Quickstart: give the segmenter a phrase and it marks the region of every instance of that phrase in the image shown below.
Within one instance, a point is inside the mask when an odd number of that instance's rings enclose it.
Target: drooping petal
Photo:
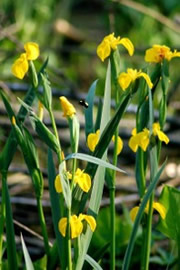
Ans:
[[[99,58],[100,58],[103,63],[105,59],[110,55],[111,51],[111,47],[109,42],[110,41],[104,40],[98,45],[97,50],[97,54]]]
[[[67,223],[67,219],[68,218],[64,217],[62,218],[61,218],[58,224],[58,227],[60,232],[63,236],[64,238],[66,234]]]
[[[64,114],[62,115],[65,117],[72,117],[76,112],[76,111],[73,105],[68,101],[66,97],[62,96],[58,99],[60,99],[62,109]]]
[[[37,43],[31,42],[27,42],[24,46],[25,52],[26,50],[27,59],[30,60],[36,60],[39,56],[40,52],[39,49],[39,45]]]
[[[167,145],[169,143],[169,139],[165,133],[161,131],[159,131],[158,130],[157,135],[160,141],[162,141],[166,143]]]
[[[165,219],[166,215],[166,208],[163,206],[165,205],[161,205],[163,204],[157,202],[153,202],[153,208],[157,210],[160,215],[162,219]]]
[[[81,234],[83,229],[83,225],[80,219],[75,215],[73,215],[72,217],[71,215],[70,221],[71,233],[71,237],[72,239],[77,237]]]
[[[84,173],[80,176],[82,177],[79,177],[77,182],[79,186],[84,192],[88,192],[90,190],[91,186],[91,180],[90,176],[86,173]]]
[[[146,73],[142,72],[139,72],[141,73],[137,76],[139,77],[143,77],[148,85],[150,89],[154,86],[153,85],[150,78]]]
[[[133,223],[135,219],[139,210],[139,207],[137,206],[133,208],[132,208],[130,212],[130,217],[132,221]]]
[[[117,149],[117,154],[118,156],[121,152],[123,147],[123,143],[122,139],[118,136],[118,137],[117,141],[118,139],[117,144],[118,144]],[[113,136],[112,139],[113,143],[115,140],[115,136]]]
[[[94,232],[96,227],[96,221],[94,217],[89,215],[83,215],[84,217],[82,218],[86,220],[86,221],[89,225],[92,231]]]
[[[99,140],[99,138],[100,130],[97,130],[96,133],[90,133],[88,136],[87,141],[87,145],[91,152],[92,152],[94,151],[97,144]]]
[[[138,148],[139,144],[139,140],[137,135],[133,135],[135,136],[131,136],[131,137],[128,144],[130,148],[131,148],[133,152],[136,152]]]
[[[55,188],[57,193],[61,193],[63,191],[62,188],[61,182],[60,175],[58,174],[55,179],[54,186],[55,184]]]
[[[26,56],[26,54],[24,53],[20,55],[20,57],[16,60],[12,66],[11,70],[14,76],[20,79],[23,79],[29,68],[29,66]]]
[[[128,88],[132,81],[132,80],[131,76],[127,73],[126,72],[122,72],[119,76],[118,78],[118,82],[123,91],[124,91]]]
[[[128,51],[128,52],[131,57],[134,53],[134,46],[131,41],[127,38],[124,38],[120,39],[120,40],[118,44],[122,44]]]

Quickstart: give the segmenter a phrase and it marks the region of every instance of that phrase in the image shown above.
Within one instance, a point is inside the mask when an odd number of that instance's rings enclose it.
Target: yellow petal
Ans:
[[[137,206],[133,208],[132,208],[130,212],[130,217],[132,221],[133,223],[135,219],[139,210],[139,207]]]
[[[139,77],[143,77],[146,81],[146,82],[148,85],[150,89],[154,86],[153,85],[150,78],[146,73],[142,72],[139,72],[141,73],[137,76]]]
[[[61,234],[65,237],[66,233],[67,223],[67,218],[65,217],[66,218],[61,218],[58,224],[58,227]]]
[[[140,132],[135,136],[139,136],[138,137],[139,146],[143,149],[141,150],[146,151],[149,144],[149,130],[145,128],[142,132]]]
[[[157,135],[160,141],[162,141],[166,143],[167,145],[169,143],[169,139],[164,132],[160,131],[159,132],[158,130]]]
[[[118,144],[117,149],[117,154],[118,156],[121,152],[123,147],[123,141],[122,140],[118,135],[118,139],[117,144]],[[112,139],[113,143],[115,140],[115,136],[113,136]]]
[[[104,40],[98,45],[97,50],[97,54],[99,58],[100,58],[103,63],[105,59],[110,55],[111,51],[111,47],[109,41]]]
[[[54,186],[55,184],[55,188],[57,193],[61,193],[62,191],[62,187],[60,177],[60,175],[58,174],[55,179]]]
[[[16,125],[16,120],[14,116],[12,116],[12,120],[10,121],[12,121],[12,125]]]
[[[25,52],[26,50],[27,59],[30,60],[36,60],[39,56],[40,52],[39,51],[39,45],[37,43],[31,42],[27,42],[24,46]]]
[[[89,225],[92,231],[94,232],[96,227],[96,221],[94,217],[89,215],[83,215],[83,220],[84,218]]]
[[[24,53],[22,54],[21,54],[19,58],[13,63],[15,64],[13,64],[11,69],[14,76],[20,79],[23,79],[28,70],[29,66],[26,56],[26,54]]]
[[[75,215],[73,215],[72,217],[71,215],[70,221],[71,233],[71,237],[72,239],[78,237],[81,233],[83,229],[83,225],[80,219]]]
[[[100,132],[101,131],[97,130],[96,133],[90,133],[88,136],[87,141],[87,145],[91,152],[92,152],[94,151],[97,144],[99,140],[99,136]]]
[[[136,127],[135,129],[134,127],[131,133],[134,137],[137,133]]]
[[[168,60],[170,56],[170,48],[164,45],[153,45],[153,48],[151,48],[147,50],[146,49],[145,57],[145,61],[148,62],[152,62],[157,63],[161,62],[164,58]]]
[[[157,123],[153,123],[152,130],[153,128],[153,135],[156,136],[157,136],[158,131],[160,131],[160,125],[157,121]]]
[[[58,99],[60,99],[62,109],[64,114],[62,115],[65,117],[72,117],[76,112],[75,108],[74,107],[66,98],[67,97],[62,96]]]
[[[138,148],[139,144],[139,141],[138,136],[134,135],[135,136],[131,136],[131,137],[128,144],[129,146],[132,150],[132,151],[136,152]]]
[[[84,192],[88,192],[91,187],[91,180],[90,176],[86,173],[81,173],[83,174],[79,177],[78,178],[77,182],[79,186]]]
[[[132,81],[132,80],[131,76],[127,73],[126,72],[122,72],[119,76],[118,78],[118,82],[123,91],[125,91],[129,86]]]
[[[159,213],[162,219],[165,219],[166,215],[166,208],[165,208],[163,204],[162,206],[162,204],[157,202],[153,202],[153,208],[156,209]]]
[[[169,62],[172,58],[179,57],[180,57],[180,52],[178,52],[175,50],[174,52],[170,52],[168,56],[167,55],[167,60],[169,60]]]
[[[120,38],[119,44],[121,44],[127,49],[130,56],[132,56],[134,53],[134,46],[131,41],[127,38],[122,38],[121,40]]]

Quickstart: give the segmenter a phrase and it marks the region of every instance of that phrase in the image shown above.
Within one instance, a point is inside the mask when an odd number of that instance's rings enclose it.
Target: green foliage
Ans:
[[[161,219],[157,228],[160,231],[168,237],[179,242],[180,236],[180,223],[179,225],[180,219],[180,211],[179,207],[180,199],[180,191],[177,189],[170,186],[165,185],[161,193],[159,201],[163,204],[166,209],[166,216],[164,220],[162,219]]]

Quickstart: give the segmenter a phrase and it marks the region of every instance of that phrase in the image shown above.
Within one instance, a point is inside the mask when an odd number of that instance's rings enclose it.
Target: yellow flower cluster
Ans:
[[[145,60],[146,62],[150,62],[159,63],[163,61],[163,59],[165,59],[169,61],[173,58],[176,57],[180,57],[180,52],[177,52],[176,49],[173,53],[170,49],[170,48],[164,45],[153,45],[153,47],[147,50],[146,51],[145,56]]]
[[[87,138],[87,143],[88,147],[92,153],[95,150],[96,146],[97,145],[99,140],[100,130],[97,130],[96,133],[90,133]],[[123,146],[123,142],[121,138],[118,135],[118,144],[117,155],[119,155],[122,150]],[[113,136],[112,139],[113,143],[115,139],[115,136]]]
[[[150,89],[151,87],[152,89],[153,85],[150,78],[146,73],[142,72],[141,71],[141,70],[138,71],[135,69],[128,68],[127,71],[128,72],[123,72],[119,75],[118,80],[119,84],[123,91],[127,89],[131,83],[135,81],[137,79],[141,77],[143,77],[148,85]]]
[[[136,129],[135,127],[132,131],[132,135],[129,141],[129,146],[135,153],[137,150],[139,146],[143,151],[146,151],[150,141],[149,136],[150,131],[146,128],[142,129],[144,130],[138,133],[137,134]],[[159,140],[165,142],[167,145],[169,142],[169,138],[165,135],[163,131],[160,130],[160,124],[158,123],[154,123],[152,129],[153,127],[153,135],[158,137]]]
[[[152,205],[153,209],[154,209],[159,213],[162,219],[165,219],[166,215],[166,208],[161,203],[157,202],[153,202],[153,207]],[[139,208],[137,205],[136,207],[132,208],[130,212],[130,216],[132,221],[134,222],[134,221],[139,210]],[[147,215],[149,212],[149,202],[148,202],[144,211]]]
[[[85,173],[80,169],[78,167],[75,173],[74,179],[74,183],[78,184],[81,189],[85,192],[88,192],[90,190],[91,186],[91,176],[90,178],[89,174]],[[55,179],[54,185],[57,193],[61,193],[62,191],[62,186],[61,182],[60,175],[58,174]],[[67,172],[67,176],[70,181],[72,178],[72,174],[68,173]]]
[[[59,98],[63,112],[64,113],[63,116],[66,117],[72,117],[76,112],[76,111],[73,105],[68,101],[66,97],[63,96],[59,97]]]
[[[77,237],[82,233],[83,229],[83,220],[87,220],[86,221],[90,227],[90,228],[94,233],[94,231],[96,227],[96,222],[93,216],[82,214],[78,215],[80,216],[73,215],[70,217],[70,221],[71,237],[73,239]],[[58,224],[59,231],[60,231],[64,238],[66,235],[67,223],[67,219],[68,218],[64,217],[62,218],[61,218]]]
[[[103,61],[108,57],[110,56],[111,52],[111,50],[116,50],[118,45],[122,45],[127,49],[130,56],[132,56],[134,52],[134,47],[131,41],[127,38],[123,38],[121,39],[118,35],[117,39],[114,35],[114,33],[113,33],[104,37],[104,38],[100,44],[98,45],[97,50],[97,54],[99,58]]]
[[[25,53],[22,53],[18,59],[16,60],[12,66],[12,69],[11,69],[14,76],[20,79],[23,79],[25,75],[28,71],[29,67],[29,65],[28,61],[31,60],[36,60],[39,56],[40,52],[39,51],[39,47],[37,43],[31,42],[29,42],[24,45]]]

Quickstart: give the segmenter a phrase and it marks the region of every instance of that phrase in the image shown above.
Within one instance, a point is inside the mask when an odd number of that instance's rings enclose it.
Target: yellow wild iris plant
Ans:
[[[93,234],[99,234],[99,211],[102,199],[104,186],[108,188],[110,205],[108,209],[110,218],[109,245],[107,249],[109,261],[108,269],[115,270],[119,265],[116,260],[119,254],[116,242],[117,237],[116,232],[123,233],[116,228],[117,224],[116,201],[115,202],[117,179],[121,182],[121,174],[126,172],[119,168],[122,161],[123,151],[129,151],[136,161],[133,176],[137,185],[140,204],[128,212],[133,221],[132,230],[123,259],[122,269],[127,270],[132,262],[132,254],[138,230],[141,225],[142,231],[142,259],[139,263],[141,269],[148,269],[150,258],[152,235],[153,214],[154,208],[158,213],[168,235],[168,226],[173,225],[168,219],[171,209],[170,195],[165,202],[161,199],[156,202],[156,187],[166,163],[160,166],[161,149],[164,145],[169,143],[169,137],[165,134],[167,107],[167,97],[169,82],[169,67],[168,63],[172,58],[180,56],[180,52],[174,51],[164,45],[155,45],[145,52],[145,63],[134,68],[124,69],[121,61],[123,56],[119,55],[119,45],[124,46],[128,52],[127,58],[133,57],[134,51],[134,46],[130,39],[109,33],[97,47],[97,55],[107,67],[107,71],[105,80],[103,101],[94,111],[94,100],[97,86],[95,81],[87,94],[87,101],[88,105],[83,111],[85,117],[83,124],[85,137],[82,136],[83,131],[80,127],[79,118],[80,109],[76,101],[71,102],[64,96],[59,97],[59,109],[61,113],[57,114],[60,125],[65,121],[67,125],[66,131],[68,143],[64,145],[62,134],[58,129],[54,114],[52,92],[50,81],[46,71],[47,61],[42,66],[38,72],[34,71],[34,75],[37,79],[35,85],[30,75],[31,85],[24,100],[19,99],[21,106],[20,113],[16,114],[5,94],[1,91],[0,93],[12,125],[12,131],[0,155],[0,171],[2,179],[2,194],[0,231],[4,232],[7,225],[8,229],[13,227],[11,208],[7,208],[6,202],[11,202],[7,182],[8,170],[17,147],[21,149],[32,183],[37,202],[38,211],[44,246],[44,253],[41,259],[47,258],[45,268],[50,269],[59,268],[63,270],[83,269],[85,261],[95,268],[99,268],[99,262],[103,263],[103,255],[95,259],[94,254],[89,254],[89,248]],[[48,159],[48,181],[53,225],[56,240],[52,248],[49,240],[42,201],[44,186],[44,181],[35,140],[25,122],[26,116],[30,118],[33,127],[40,140],[46,145]],[[40,50],[38,44],[31,42],[24,44],[24,51],[12,65],[12,74],[22,80],[30,68],[33,69],[33,61],[39,57]],[[8,265],[10,270],[17,263],[17,253],[14,234],[11,232],[7,240],[0,234],[0,265],[6,264],[6,258],[3,254],[3,247],[7,246],[7,258],[13,257],[13,264]],[[124,137],[128,142],[123,140],[122,125],[121,121],[131,103],[136,103],[136,114],[134,118],[135,126],[130,137],[127,123],[127,133]],[[51,124],[50,129],[43,120],[44,107]],[[81,147],[84,141],[89,149],[88,153],[81,153],[85,148]],[[34,110],[33,103],[36,98],[39,108]],[[153,64],[149,70],[149,63],[157,63],[155,70]],[[137,87],[136,91],[130,91],[133,86]],[[142,72],[144,64],[146,65],[146,72]],[[137,79],[146,83],[135,83]],[[97,111],[96,122],[93,117]],[[125,146],[123,150],[123,145],[129,145],[130,149]],[[114,144],[112,148],[108,148],[110,144]],[[147,217],[142,219],[145,212]],[[158,101],[154,99],[158,96]],[[157,228],[162,232],[162,228]],[[12,263],[9,258],[8,263]]]

